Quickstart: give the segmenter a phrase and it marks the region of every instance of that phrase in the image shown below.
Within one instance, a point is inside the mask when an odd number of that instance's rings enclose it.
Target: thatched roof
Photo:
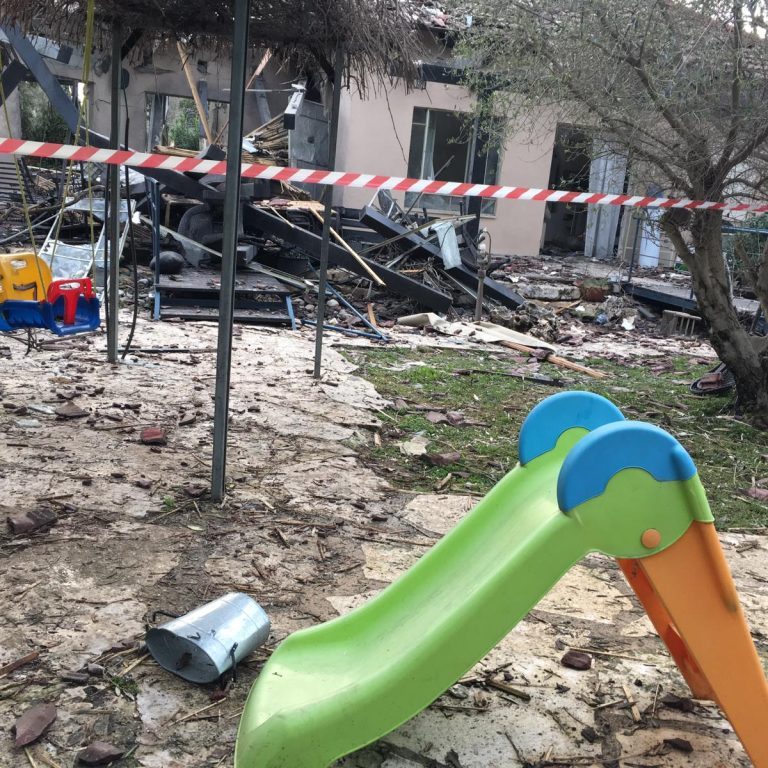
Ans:
[[[396,61],[402,66],[416,58],[416,29],[420,24],[419,3],[414,0],[252,0],[250,41],[253,46],[271,47],[282,59],[294,56],[311,61],[329,71],[335,47],[340,42],[347,53],[347,73],[361,80],[369,76],[379,79],[389,75],[391,62]],[[227,46],[232,33],[233,7],[231,0],[94,0],[98,28],[95,41],[97,47],[107,47],[112,21],[119,20],[125,30],[144,29],[141,45],[154,44],[158,41],[180,39],[189,45]],[[27,33],[33,32],[57,41],[72,44],[83,43],[87,0],[0,0],[0,20],[5,24],[16,23]]]

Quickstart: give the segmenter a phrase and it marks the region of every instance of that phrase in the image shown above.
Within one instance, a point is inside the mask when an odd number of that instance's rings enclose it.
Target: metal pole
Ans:
[[[250,0],[235,0],[231,73],[229,123],[227,146],[226,185],[223,215],[224,230],[222,256],[214,414],[214,431],[211,494],[214,501],[223,501],[225,492],[229,392],[231,368],[237,238],[241,204],[240,197],[243,120],[250,8]]]
[[[325,211],[323,219],[318,296],[314,368],[313,375],[315,379],[319,379],[321,375],[321,368],[323,333],[325,311],[329,245],[332,210],[333,187],[327,185],[324,192]],[[341,84],[343,69],[343,51],[341,45],[337,44],[335,55],[334,76],[329,143],[329,167],[331,171],[335,170],[336,150],[338,130]]]
[[[628,270],[627,282],[631,284],[634,267],[637,256],[638,243],[643,224],[643,219],[640,214],[633,216],[635,223],[635,230],[633,238],[633,243],[630,262]]]
[[[491,256],[490,249],[490,236],[485,228],[479,233],[478,240],[478,255],[476,261],[478,269],[478,282],[476,300],[474,321],[478,322],[482,320],[482,314],[484,295],[484,284]]]
[[[118,358],[119,269],[120,166],[110,166],[109,173],[109,262],[107,283],[108,287],[109,322],[107,332],[107,344],[108,362],[117,364]],[[119,132],[119,120],[120,116],[119,95],[122,68],[121,61],[121,26],[118,20],[112,25],[111,82],[111,122],[110,147],[118,150],[120,145]]]

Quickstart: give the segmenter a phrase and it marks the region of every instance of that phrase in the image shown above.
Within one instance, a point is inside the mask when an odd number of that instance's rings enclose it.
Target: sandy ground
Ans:
[[[0,679],[0,725],[6,735],[16,716],[40,701],[56,703],[58,719],[28,756],[0,736],[0,766],[74,765],[78,750],[96,739],[107,741],[131,753],[116,765],[164,768],[230,766],[239,714],[248,690],[270,650],[290,632],[346,612],[387,585],[472,507],[471,497],[407,494],[393,487],[366,462],[366,451],[379,427],[384,401],[335,349],[326,349],[324,379],[318,383],[309,376],[314,345],[310,333],[240,328],[235,338],[229,459],[229,494],[223,506],[207,502],[212,428],[215,326],[140,322],[135,343],[144,348],[176,346],[188,351],[176,354],[136,354],[117,367],[105,363],[103,336],[73,339],[27,355],[23,346],[10,340],[0,363],[0,488],[3,513],[45,507],[58,513],[55,527],[25,536],[0,535],[0,666],[36,650],[39,659]],[[739,742],[713,705],[700,701],[689,714],[661,705],[663,693],[687,694],[684,685],[613,563],[596,555],[575,568],[470,675],[495,669],[531,697],[529,702],[474,684],[458,685],[421,714],[374,745],[339,762],[347,768],[496,768],[527,765],[748,766]],[[153,611],[183,612],[230,590],[245,591],[257,599],[271,617],[273,630],[268,646],[242,665],[226,699],[212,703],[213,686],[192,686],[160,668],[138,646]],[[768,569],[763,538],[728,535],[723,540],[762,655],[768,657]],[[598,649],[592,670],[580,673],[560,666],[566,646]],[[140,428],[157,424],[168,430],[168,444],[158,448],[140,443]],[[643,714],[642,723],[633,723],[621,686],[629,685]],[[69,402],[87,412],[81,418],[63,418],[55,412]],[[688,755],[663,743],[674,737],[689,741],[694,751]],[[65,681],[62,676],[90,665],[88,679]],[[597,731],[594,744],[581,735],[587,726]],[[424,343],[419,334],[403,334],[412,343]]]

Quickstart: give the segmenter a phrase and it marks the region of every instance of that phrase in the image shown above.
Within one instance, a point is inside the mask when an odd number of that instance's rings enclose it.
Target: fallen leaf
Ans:
[[[61,418],[70,419],[81,418],[89,415],[88,411],[79,407],[79,406],[72,402],[68,401],[55,409],[55,414]]]
[[[16,747],[22,747],[31,744],[41,737],[56,719],[57,715],[57,710],[54,704],[39,704],[26,711],[15,723],[12,728]]]
[[[579,651],[570,650],[565,653],[561,659],[561,664],[566,667],[581,671],[585,671],[590,669],[592,665],[592,657],[587,653]]]
[[[79,753],[77,757],[79,763],[87,765],[96,766],[105,765],[122,757],[125,751],[105,742],[97,741],[91,744]]]
[[[694,750],[690,741],[680,738],[675,737],[675,738],[664,739],[664,744],[669,746],[676,750],[686,753],[692,753]]]
[[[456,463],[461,460],[461,453],[454,451],[435,454],[426,454],[423,459],[429,464],[433,466],[448,466]]]
[[[200,498],[207,492],[208,488],[207,486],[200,484],[191,484],[184,487],[184,492],[188,497],[193,498]]]
[[[768,489],[756,487],[751,487],[745,490],[746,495],[763,502],[768,502]]]

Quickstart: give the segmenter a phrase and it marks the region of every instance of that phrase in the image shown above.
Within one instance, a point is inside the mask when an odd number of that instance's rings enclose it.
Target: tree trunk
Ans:
[[[762,254],[762,259],[757,271],[757,279],[755,282],[755,288],[757,296],[762,308],[763,314],[768,323],[768,243],[767,241]]]
[[[740,322],[730,295],[729,281],[722,249],[722,216],[719,211],[695,211],[691,219],[691,245],[686,242],[681,231],[684,221],[679,210],[663,218],[662,227],[673,243],[677,254],[686,264],[692,276],[694,292],[701,312],[710,327],[710,340],[721,361],[725,363],[734,375],[739,403],[744,412],[757,427],[768,428],[768,349],[750,336]]]

